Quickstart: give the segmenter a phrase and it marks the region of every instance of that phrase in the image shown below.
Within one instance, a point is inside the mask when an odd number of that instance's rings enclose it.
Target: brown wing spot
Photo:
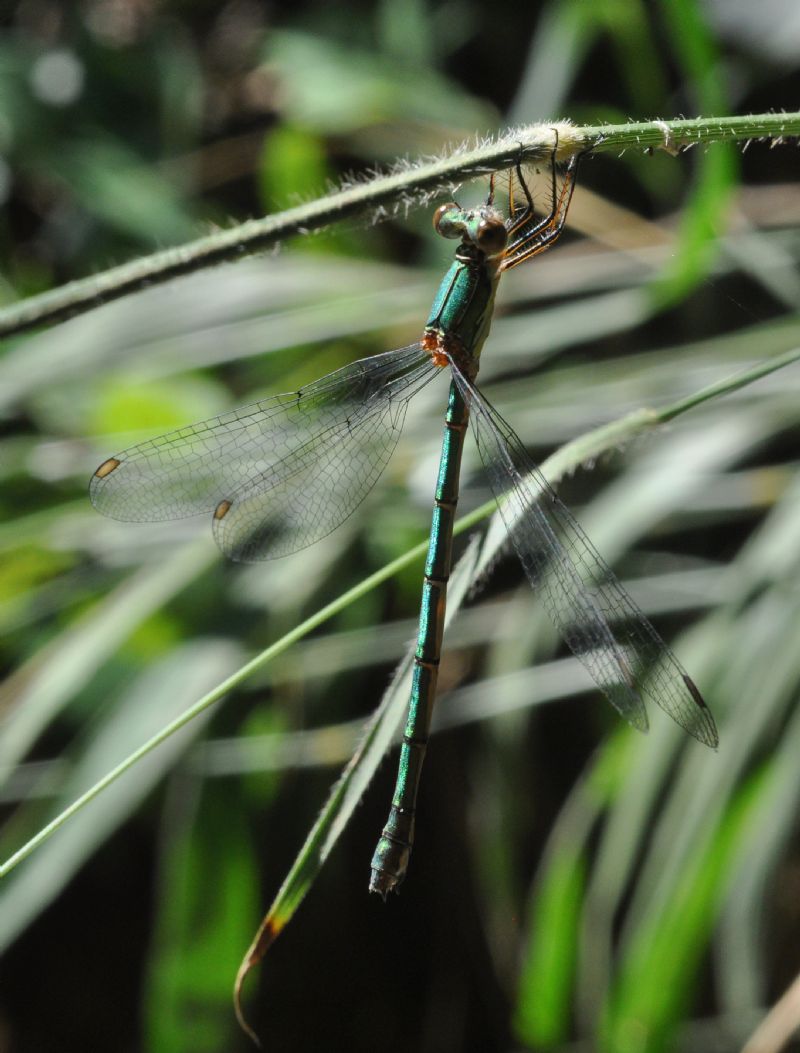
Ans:
[[[214,511],[214,520],[222,520],[231,508],[232,504],[231,500],[224,499],[218,503]]]
[[[683,673],[682,678],[686,686],[696,703],[704,710],[708,710],[708,707],[698,688],[691,678],[687,675]]]
[[[112,457],[103,462],[97,469],[94,474],[95,477],[101,479],[105,478],[118,468],[121,462],[119,459]]]

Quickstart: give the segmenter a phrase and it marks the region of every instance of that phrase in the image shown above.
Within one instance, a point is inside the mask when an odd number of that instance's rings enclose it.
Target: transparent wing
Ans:
[[[418,344],[355,362],[294,392],[281,394],[139,444],[108,459],[97,470],[90,483],[90,499],[99,511],[115,519],[138,522],[177,519],[212,511],[214,535],[222,551],[235,560],[250,561],[279,557],[303,548],[329,534],[355,510],[378,479],[398,441],[409,399],[440,371]]]
[[[714,748],[719,743],[714,720],[695,684],[645,615],[629,595],[527,453],[517,434],[454,365],[453,375],[469,402],[474,435],[505,525],[527,575],[561,635],[614,706],[634,727],[644,730],[649,726],[642,696],[650,698],[696,739]]]

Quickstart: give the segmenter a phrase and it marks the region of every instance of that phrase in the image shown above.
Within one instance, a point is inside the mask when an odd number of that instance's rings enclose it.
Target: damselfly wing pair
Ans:
[[[140,522],[175,519],[211,512],[215,541],[230,559],[248,562],[276,558],[305,548],[330,533],[354,512],[377,482],[397,443],[410,399],[445,368],[451,376],[427,560],[409,706],[392,809],[373,856],[370,889],[386,897],[405,877],[413,842],[416,800],[436,691],[462,451],[469,421],[508,533],[533,588],[563,638],[616,709],[638,729],[648,725],[644,699],[648,697],[698,740],[714,748],[718,741],[714,720],[696,686],[528,455],[520,438],[474,384],[501,274],[551,247],[564,229],[580,155],[570,158],[559,187],[555,140],[550,167],[551,209],[539,217],[519,164],[510,176],[506,216],[494,205],[494,179],[486,203],[470,210],[449,202],[434,213],[435,231],[458,242],[453,262],[440,285],[421,339],[410,346],[358,361],[293,392],[278,395],[136,445],[102,462],[90,482],[90,496],[97,510],[113,518]]]

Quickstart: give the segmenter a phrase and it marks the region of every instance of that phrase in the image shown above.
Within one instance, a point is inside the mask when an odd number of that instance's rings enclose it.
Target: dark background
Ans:
[[[598,697],[528,668],[557,654],[514,559],[503,559],[447,636],[440,685],[449,730],[434,738],[426,767],[413,865],[401,895],[386,905],[366,893],[369,860],[392,793],[394,757],[385,762],[301,909],[247,987],[247,1010],[267,1049],[406,1050],[735,1050],[798,973],[797,713],[797,367],[789,367],[576,474],[561,491],[701,685],[722,727],[718,755],[686,740],[656,711],[649,738],[637,736]],[[581,2],[189,3],[29,1],[0,7],[0,297],[7,303],[209,231],[313,197],[346,178],[522,124],[568,118],[578,124],[798,109],[800,34],[793,2]],[[201,524],[130,526],[100,519],[85,499],[86,479],[110,450],[313,378],[355,358],[415,340],[448,254],[429,229],[433,202],[420,201],[387,222],[362,216],[263,256],[132,297],[0,348],[0,712],[4,719],[4,858],[154,730],[318,608],[426,535],[442,403],[421,405],[376,495],[335,535],[299,556],[250,569],[225,564]],[[37,851],[0,885],[0,1051],[249,1049],[233,1018],[229,996],[238,963],[355,743],[353,728],[375,708],[413,631],[422,569],[415,564],[252,678]],[[756,143],[687,151],[602,153],[584,164],[567,234],[556,252],[508,276],[482,376],[486,390],[540,460],[571,437],[644,406],[663,405],[798,345],[797,147]],[[467,460],[464,508],[488,496],[474,460]]]

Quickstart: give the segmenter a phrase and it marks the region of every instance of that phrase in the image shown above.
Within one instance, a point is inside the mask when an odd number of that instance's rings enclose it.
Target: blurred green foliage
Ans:
[[[737,1050],[766,1008],[800,971],[797,866],[800,505],[796,472],[800,373],[795,367],[703,408],[564,486],[583,523],[697,678],[722,727],[715,757],[657,718],[648,739],[620,726],[592,693],[579,710],[568,662],[552,665],[553,639],[513,560],[500,562],[480,597],[457,616],[445,643],[440,722],[425,774],[414,867],[400,899],[386,908],[366,896],[368,864],[394,775],[388,763],[291,927],[268,956],[250,1014],[271,1048],[373,1050]],[[746,4],[606,0],[484,5],[475,0],[273,4],[21,0],[5,5],[0,24],[0,300],[8,302],[208,230],[309,198],[349,175],[535,119],[618,119],[795,108],[799,83],[792,0],[771,3],[769,20]],[[446,257],[421,208],[382,224],[352,221],[263,257],[149,290],[0,348],[0,627],[4,857],[150,733],[311,612],[426,535],[440,432],[441,398],[420,396],[377,494],[341,530],[298,557],[247,568],[224,565],[203,522],[131,527],[99,518],[84,497],[87,477],[112,449],[310,379],[360,356],[415,340]],[[228,1009],[234,969],[354,744],[353,723],[372,711],[414,631],[419,568],[353,606],[139,766],[0,886],[0,1030],[15,1051],[248,1049]],[[795,146],[713,149],[680,155],[600,157],[584,165],[570,226],[589,235],[509,275],[481,374],[488,393],[537,455],[627,410],[671,401],[798,343],[800,280]],[[464,464],[463,507],[486,497],[474,454]]]

